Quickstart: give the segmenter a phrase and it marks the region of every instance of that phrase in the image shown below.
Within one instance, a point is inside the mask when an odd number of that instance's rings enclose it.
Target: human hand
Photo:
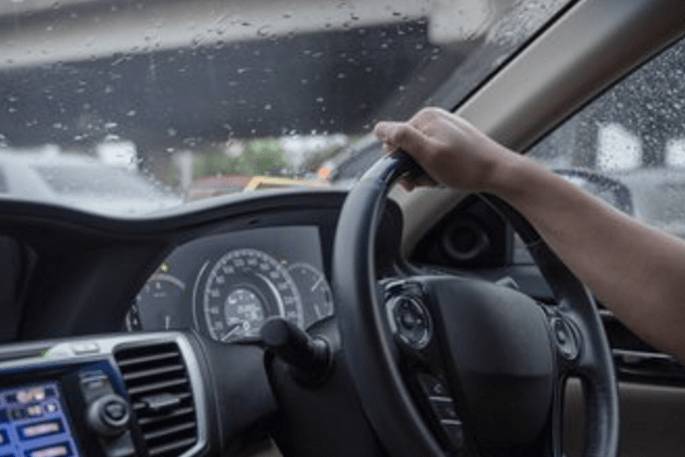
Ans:
[[[489,191],[497,185],[498,171],[511,162],[517,160],[520,156],[504,147],[488,137],[462,118],[438,108],[424,108],[406,122],[379,122],[373,132],[384,144],[384,148],[389,152],[401,149],[413,157],[434,182],[468,191]],[[412,184],[420,185],[426,182],[420,180]],[[413,188],[411,182],[404,187]]]

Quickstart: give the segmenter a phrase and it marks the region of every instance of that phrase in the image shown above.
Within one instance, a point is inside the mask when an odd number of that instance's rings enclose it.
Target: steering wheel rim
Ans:
[[[397,457],[455,455],[455,450],[445,446],[416,400],[398,363],[398,338],[391,328],[384,300],[375,276],[374,254],[376,233],[390,188],[397,178],[420,169],[406,153],[399,152],[382,158],[370,168],[351,190],[341,212],[335,242],[333,260],[333,281],[339,323],[346,362],[366,415],[389,454]],[[496,197],[482,195],[484,199],[511,223],[527,245],[540,270],[553,291],[558,305],[544,309],[565,322],[578,346],[572,362],[555,359],[555,374],[548,421],[544,427],[545,435],[537,449],[545,456],[560,456],[564,382],[568,374],[581,377],[586,399],[586,436],[585,457],[616,457],[618,445],[618,394],[611,353],[602,324],[591,296],[583,285],[562,263],[521,215]],[[480,447],[477,430],[468,446],[482,454],[496,454]],[[549,319],[552,351],[560,349],[554,339],[554,320]]]

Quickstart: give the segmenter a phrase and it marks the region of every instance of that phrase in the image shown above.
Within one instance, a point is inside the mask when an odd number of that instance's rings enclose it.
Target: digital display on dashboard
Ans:
[[[34,385],[16,388],[0,389],[0,457],[74,457],[79,455],[75,444],[57,383],[45,383],[40,385]]]

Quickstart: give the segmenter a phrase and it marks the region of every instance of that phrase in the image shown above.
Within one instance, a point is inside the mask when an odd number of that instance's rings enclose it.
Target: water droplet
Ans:
[[[130,110],[126,113],[126,116],[131,117],[135,116],[137,114],[136,110],[132,110],[134,109]]]

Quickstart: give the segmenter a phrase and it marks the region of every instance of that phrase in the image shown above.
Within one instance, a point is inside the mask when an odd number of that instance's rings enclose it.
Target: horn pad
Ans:
[[[547,318],[540,306],[531,298],[515,290],[482,281],[456,279],[452,277],[438,277],[429,280],[424,284],[431,299],[436,329],[445,355],[448,359],[448,375],[456,390],[462,392],[465,411],[471,420],[473,430],[483,444],[495,446],[508,446],[532,442],[543,431],[551,409],[555,379],[555,358]]]

